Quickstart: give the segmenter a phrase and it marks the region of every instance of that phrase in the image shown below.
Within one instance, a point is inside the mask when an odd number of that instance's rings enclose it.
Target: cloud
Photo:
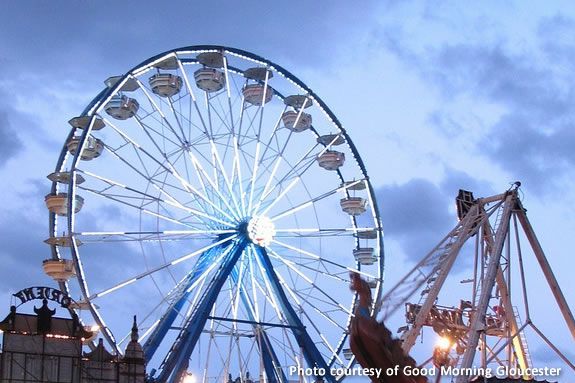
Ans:
[[[10,122],[8,117],[8,113],[4,110],[0,110],[0,167],[4,166],[6,162],[18,154],[23,147],[22,143],[15,130]]]
[[[19,211],[3,212],[0,221],[0,230],[3,234],[3,243],[0,249],[0,257],[2,264],[0,271],[0,289],[15,292],[20,289],[32,285],[54,285],[52,281],[42,272],[42,260],[50,257],[49,247],[42,242],[47,236],[47,229],[44,224],[45,220],[34,219],[23,214]]]
[[[433,128],[439,128],[443,134],[459,134],[456,127],[470,123],[461,116],[449,112],[450,105],[470,99],[465,107],[471,108],[478,104],[497,109],[479,114],[479,126],[485,130],[482,136],[474,142],[474,151],[486,156],[490,161],[513,177],[539,193],[547,193],[572,174],[575,157],[571,149],[575,144],[575,110],[572,103],[575,87],[571,80],[575,75],[575,67],[572,63],[572,54],[575,50],[575,42],[571,37],[575,32],[575,21],[565,16],[541,18],[532,30],[536,37],[534,46],[514,44],[512,33],[498,35],[495,42],[475,39],[468,41],[445,40],[425,43],[421,49],[407,41],[408,31],[398,26],[384,28],[378,36],[380,42],[386,49],[417,72],[422,78],[440,92],[446,102],[431,112],[429,120]]]
[[[255,1],[244,1],[239,7],[223,1],[214,1],[206,3],[200,8],[186,1],[177,0],[164,7],[151,8],[125,3],[93,3],[61,2],[48,5],[35,3],[25,6],[26,2],[6,4],[4,11],[12,16],[6,18],[0,27],[0,36],[5,36],[0,43],[8,64],[12,67],[33,67],[36,73],[65,73],[80,77],[87,72],[101,77],[118,74],[129,69],[126,65],[134,65],[153,55],[174,48],[204,44],[226,45],[245,49],[268,57],[308,64],[329,63],[328,58],[335,47],[325,41],[347,43],[352,36],[351,31],[362,27],[355,20],[369,21],[378,2],[374,1],[363,2],[361,8],[350,2],[335,2],[329,6],[297,0],[290,2],[289,6],[277,7]],[[67,21],[54,24],[55,19]]]
[[[414,179],[404,184],[385,186],[376,191],[377,198],[381,203],[381,213],[387,239],[397,240],[409,258],[414,261],[422,258],[450,229],[450,224],[453,220],[448,211],[448,199],[438,187],[429,181],[422,179]]]
[[[397,241],[410,260],[418,261],[430,251],[457,223],[454,208],[454,201],[459,189],[469,190],[473,192],[476,197],[483,197],[495,194],[487,182],[477,180],[467,173],[449,168],[446,168],[444,177],[437,185],[425,179],[415,178],[404,184],[384,186],[375,191],[381,207],[381,214],[387,239]]]

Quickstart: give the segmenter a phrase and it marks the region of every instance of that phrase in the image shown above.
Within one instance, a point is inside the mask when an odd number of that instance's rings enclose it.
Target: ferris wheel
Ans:
[[[50,212],[50,239],[52,258],[44,262],[44,269],[79,303],[76,308],[84,323],[95,322],[108,345],[120,354],[130,338],[131,316],[136,313],[140,337],[151,378],[174,383],[190,372],[204,382],[226,381],[235,376],[270,382],[300,379],[290,375],[290,367],[324,369],[328,382],[342,379],[329,373],[330,369],[349,367],[354,362],[347,348],[347,330],[356,298],[349,289],[349,271],[356,271],[370,281],[375,299],[380,299],[383,265],[382,229],[373,189],[357,149],[333,113],[311,89],[282,67],[246,51],[217,46],[195,46],[172,50],[146,60],[123,75],[108,78],[105,89],[88,105],[81,115],[70,120],[71,129],[57,163],[46,204]],[[312,374],[303,380],[321,378]]]

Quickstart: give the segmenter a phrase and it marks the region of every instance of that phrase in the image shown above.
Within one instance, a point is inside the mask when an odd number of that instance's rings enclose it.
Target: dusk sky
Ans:
[[[313,2],[294,0],[289,2],[223,1],[195,2],[179,1],[163,2],[63,1],[3,1],[0,37],[0,176],[5,185],[0,213],[0,261],[0,306],[7,314],[12,293],[28,286],[54,283],[42,273],[41,261],[51,255],[43,240],[48,237],[48,215],[43,202],[51,183],[44,177],[53,171],[70,127],[66,121],[79,114],[103,88],[105,78],[124,73],[153,55],[179,47],[208,44],[233,47],[252,52],[284,67],[310,87],[335,113],[358,148],[378,197],[385,233],[386,269],[396,275],[427,253],[457,222],[453,200],[460,188],[474,191],[475,196],[487,196],[507,190],[514,181],[521,181],[524,206],[569,304],[574,310],[575,184],[575,7],[571,1],[489,1],[464,3],[456,1],[347,1]],[[575,362],[574,344],[557,310],[546,287],[541,274],[535,268],[527,274],[533,285],[535,305],[543,327],[557,325],[550,335]],[[531,348],[533,358],[546,365],[555,364],[541,341]],[[572,370],[564,375],[562,382],[575,379]]]

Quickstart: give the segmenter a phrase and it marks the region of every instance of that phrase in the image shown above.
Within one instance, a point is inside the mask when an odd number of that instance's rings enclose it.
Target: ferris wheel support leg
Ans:
[[[243,239],[233,245],[233,248],[222,262],[220,267],[192,314],[187,319],[176,340],[162,364],[162,370],[157,380],[160,382],[176,383],[186,370],[189,360],[204,327],[213,306],[224,284],[248,243],[248,239]]]
[[[267,382],[272,383],[283,383],[288,382],[283,370],[280,366],[279,360],[272,346],[269,338],[265,330],[260,326],[253,324],[254,332],[258,338],[257,345],[262,356],[262,360],[267,378]],[[250,299],[243,287],[240,291],[240,296],[246,308],[253,307]],[[237,270],[234,268],[231,273],[231,277],[236,286],[242,282],[238,280]],[[247,309],[249,320],[255,323],[256,319],[252,311]]]
[[[198,262],[194,268],[182,282],[178,289],[180,291],[175,291],[175,296],[172,300],[173,302],[157,324],[154,330],[149,336],[143,346],[145,360],[150,361],[161,342],[164,338],[186,302],[190,294],[187,290],[197,279],[204,271],[209,264],[213,259],[210,255],[218,251],[222,251],[219,246],[210,249],[200,255]]]
[[[302,350],[306,361],[309,367],[314,368],[323,369],[325,373],[324,379],[331,383],[335,383],[336,379],[331,373],[328,365],[315,345],[309,334],[305,331],[305,327],[298,316],[289,301],[282,287],[280,282],[273,269],[273,266],[265,248],[259,246],[255,246],[256,250],[265,270],[267,277],[278,300],[279,305],[282,309],[288,322],[292,329],[295,338]],[[323,378],[319,376],[316,378]]]
[[[570,332],[575,341],[575,320],[573,315],[561,290],[549,263],[531,225],[525,210],[518,200],[518,210],[516,214],[521,224],[540,266],[553,294]]]
[[[486,274],[484,279],[480,297],[472,320],[470,326],[467,348],[463,356],[461,368],[471,368],[473,363],[480,336],[483,332],[485,327],[485,316],[493,288],[495,284],[497,271],[499,270],[501,257],[504,244],[506,239],[510,221],[512,208],[514,207],[516,199],[516,190],[509,193],[505,199],[504,208],[499,227],[497,229],[495,238],[493,251],[490,258]],[[462,375],[457,378],[456,383],[467,383],[468,377]]]

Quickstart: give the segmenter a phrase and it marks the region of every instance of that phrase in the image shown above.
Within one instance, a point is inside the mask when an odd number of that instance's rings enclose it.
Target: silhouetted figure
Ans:
[[[7,331],[10,331],[14,329],[15,320],[16,314],[16,306],[12,305],[10,308],[10,312],[6,318],[2,321],[0,323],[0,329]]]
[[[37,315],[37,332],[41,334],[45,334],[51,332],[52,316],[56,313],[55,309],[51,310],[48,306],[48,302],[47,299],[43,299],[43,305],[39,309],[34,306],[34,311]]]

